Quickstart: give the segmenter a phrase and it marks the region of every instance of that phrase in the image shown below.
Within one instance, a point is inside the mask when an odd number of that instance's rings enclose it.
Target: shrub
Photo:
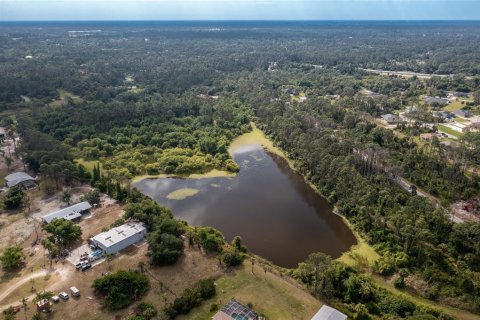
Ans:
[[[21,207],[23,200],[25,196],[25,192],[21,186],[15,186],[11,188],[5,193],[4,200],[4,205],[6,209],[17,209]]]
[[[171,319],[175,318],[178,315],[182,314],[186,314],[190,312],[190,310],[200,305],[203,301],[208,299],[212,297],[216,294],[216,288],[213,279],[205,279],[197,282],[192,288],[188,288],[184,290],[181,296],[175,299],[173,303],[172,303],[164,309],[165,314]]]
[[[211,252],[221,252],[224,241],[223,235],[217,230],[211,227],[200,227],[198,230],[198,237],[202,246],[206,251]]]
[[[91,286],[98,292],[105,295],[105,305],[112,310],[116,310],[124,308],[131,304],[135,300],[141,297],[148,291],[149,285],[148,277],[136,271],[126,271],[120,270],[115,273],[96,279]]]
[[[406,287],[405,280],[404,282],[404,278],[401,274],[400,276],[397,276],[394,280],[394,284],[395,288],[400,289],[402,289]]]
[[[224,264],[230,267],[231,266],[237,266],[241,264],[244,258],[242,254],[238,252],[229,249],[224,251],[221,256],[221,259]]]
[[[19,267],[23,261],[25,257],[25,256],[21,247],[15,246],[10,246],[12,247],[7,247],[4,251],[2,255],[0,255],[0,262],[2,266],[5,270],[13,270]]]

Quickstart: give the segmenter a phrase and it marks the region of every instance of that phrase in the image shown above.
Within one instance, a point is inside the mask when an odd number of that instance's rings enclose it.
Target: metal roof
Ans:
[[[92,207],[89,202],[85,201],[60,210],[46,215],[42,216],[42,218],[46,223],[50,223],[52,220],[57,219],[61,219],[72,220],[77,218],[81,216],[81,212],[91,209]]]
[[[142,223],[130,222],[114,228],[110,230],[99,234],[93,237],[94,241],[101,244],[106,248],[110,247],[132,236],[141,232],[145,232],[147,230]]]
[[[346,320],[348,316],[335,309],[326,305],[323,305],[320,309],[311,319],[312,320]]]
[[[8,187],[12,187],[22,182],[26,181],[35,180],[35,178],[31,177],[31,176],[24,172],[15,172],[11,174],[10,174],[5,177],[6,182],[7,180],[7,185]]]

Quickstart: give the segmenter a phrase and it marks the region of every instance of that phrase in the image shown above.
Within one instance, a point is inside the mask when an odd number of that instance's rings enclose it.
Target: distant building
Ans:
[[[450,120],[454,118],[455,116],[456,115],[451,112],[447,111],[442,111],[438,113],[438,116],[443,119],[446,120]]]
[[[452,95],[453,97],[462,98],[468,98],[470,94],[469,93],[461,92],[453,92]]]
[[[426,96],[424,99],[425,103],[430,104],[436,103],[441,105],[445,105],[449,103],[449,100],[446,98],[434,97],[430,96]]]
[[[89,211],[92,207],[89,202],[81,202],[74,205],[68,207],[48,214],[41,217],[44,223],[49,223],[55,219],[62,219],[74,221],[80,218],[84,214]]]
[[[392,114],[386,114],[381,116],[383,120],[390,124],[395,123],[398,121],[398,117]]]
[[[469,110],[457,110],[453,112],[456,116],[465,118],[469,118],[473,116],[472,112]]]
[[[130,246],[131,245],[144,239],[147,231],[145,227],[142,223],[129,222],[118,227],[113,228],[106,232],[101,233],[93,237],[91,241],[97,246],[106,254],[114,254]]]
[[[458,132],[463,133],[469,132],[470,128],[470,125],[458,122],[454,122],[452,123],[446,125],[446,126]]]
[[[427,141],[433,139],[434,135],[435,136],[437,135],[430,133],[423,133],[425,134],[420,134],[420,138],[425,141]]]
[[[345,320],[349,317],[346,315],[339,311],[333,308],[326,305],[323,305],[320,309],[311,319],[312,320]]]
[[[233,299],[228,303],[220,310],[213,316],[212,320],[240,320],[238,319],[245,320],[260,320],[261,318],[254,311]]]
[[[36,183],[36,179],[24,172],[15,172],[11,174],[10,174],[5,177],[7,187],[11,188],[15,186],[20,185],[26,189],[29,189],[37,186]]]
[[[407,106],[405,110],[406,113],[414,113],[420,111],[420,109],[416,106]]]
[[[459,143],[454,141],[442,141],[440,144],[446,147],[452,148],[456,148],[459,147]]]

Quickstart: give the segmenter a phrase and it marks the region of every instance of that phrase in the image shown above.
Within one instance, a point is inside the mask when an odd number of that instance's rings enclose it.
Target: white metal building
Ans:
[[[60,210],[55,212],[50,213],[46,215],[42,216],[42,220],[46,223],[50,223],[51,221],[55,219],[59,219],[74,220],[80,218],[82,214],[91,209],[92,207],[89,202],[84,201],[86,202],[81,202],[66,208]]]
[[[145,227],[142,223],[129,222],[118,227],[112,229],[106,232],[101,233],[95,236],[91,239],[93,243],[103,250],[105,254],[114,254],[127,247],[131,245],[144,239],[147,231]]]

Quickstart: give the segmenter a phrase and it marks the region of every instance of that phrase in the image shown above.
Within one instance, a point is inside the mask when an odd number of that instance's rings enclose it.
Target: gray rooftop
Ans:
[[[221,312],[228,316],[229,316],[230,319],[236,319],[255,320],[259,319],[259,318],[258,314],[249,308],[243,305],[234,299],[232,299],[232,300],[222,307]]]
[[[130,222],[114,228],[110,230],[99,234],[93,237],[93,240],[101,244],[107,248],[112,246],[138,233],[147,231],[142,223]]]
[[[35,178],[31,177],[31,176],[24,172],[15,172],[11,174],[10,174],[5,177],[5,179],[7,182],[7,186],[10,187],[16,186],[18,184],[22,182],[27,181],[35,180]]]
[[[43,216],[42,218],[46,223],[50,223],[52,220],[56,219],[60,219],[73,220],[81,216],[81,212],[91,209],[92,207],[89,202],[82,202],[60,210],[55,212],[53,212]]]
[[[323,305],[317,313],[313,316],[311,320],[346,320],[348,316],[335,309],[326,305]]]
[[[426,96],[424,100],[425,100],[426,103],[433,103],[446,104],[450,101],[446,98],[435,97],[427,96]]]

